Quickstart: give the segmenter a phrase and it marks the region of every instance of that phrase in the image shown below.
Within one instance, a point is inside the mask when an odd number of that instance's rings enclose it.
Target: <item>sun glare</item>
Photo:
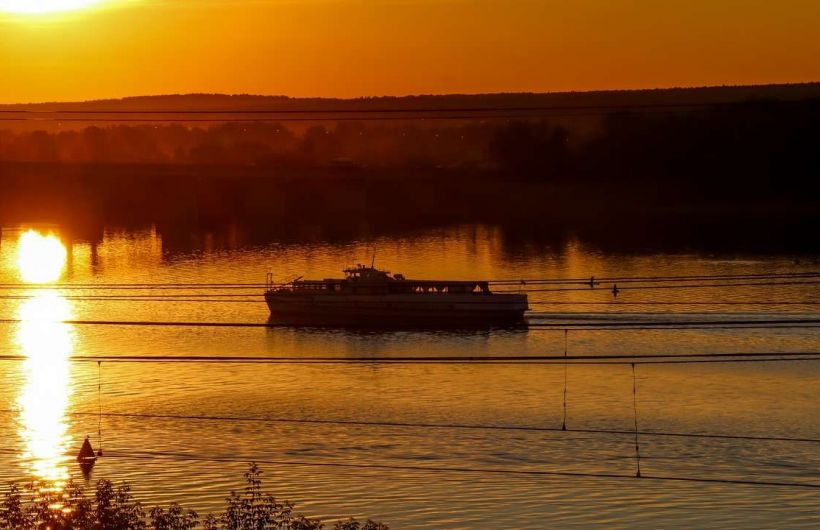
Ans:
[[[17,266],[22,280],[29,283],[45,283],[59,280],[66,262],[67,253],[65,247],[55,235],[43,235],[33,230],[29,230],[21,235],[18,244]]]
[[[69,302],[53,291],[36,292],[34,298],[27,300],[20,306],[19,315],[21,322],[17,331],[16,341],[25,357],[24,368],[25,382],[17,401],[20,413],[20,434],[27,448],[26,455],[30,462],[35,477],[46,481],[49,486],[60,489],[68,476],[66,452],[70,443],[66,413],[69,406],[71,390],[69,359],[73,349],[73,331],[71,326],[60,321],[72,317]]]
[[[32,14],[65,11],[80,9],[100,2],[103,0],[0,0],[0,11],[15,13],[27,13]]]

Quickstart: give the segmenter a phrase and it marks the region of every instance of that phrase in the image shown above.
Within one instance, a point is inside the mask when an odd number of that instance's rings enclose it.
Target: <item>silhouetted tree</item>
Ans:
[[[516,121],[498,131],[490,144],[490,150],[494,157],[502,167],[511,171],[519,178],[555,179],[566,176],[569,166],[568,132],[563,126],[553,126],[546,122],[533,122]]]
[[[135,501],[127,484],[116,487],[108,480],[99,480],[93,500],[86,498],[81,488],[70,482],[64,491],[30,485],[28,495],[33,499],[27,503],[18,485],[12,484],[0,507],[0,530],[194,530],[198,528],[209,530],[319,530],[324,527],[323,523],[294,512],[292,504],[278,501],[262,489],[261,470],[252,463],[245,475],[247,485],[243,493],[232,492],[226,501],[226,508],[218,514],[209,515],[201,524],[197,512],[185,509],[174,503],[167,507],[155,507],[146,515],[141,503]],[[365,524],[353,519],[335,524],[335,530],[389,530],[386,525],[368,520]]]

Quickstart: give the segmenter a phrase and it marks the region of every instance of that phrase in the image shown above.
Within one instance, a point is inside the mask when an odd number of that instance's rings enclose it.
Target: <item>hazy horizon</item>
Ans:
[[[11,0],[0,4],[0,68],[8,81],[0,87],[1,102],[30,102],[103,99],[138,94],[158,94],[199,92],[289,94],[295,97],[355,97],[364,94],[551,92],[805,82],[820,79],[819,3],[801,0],[775,4],[732,0],[659,3],[643,0],[614,4],[592,0],[568,3],[527,0],[513,3],[454,0],[339,2],[320,0],[299,3],[280,1],[238,4],[219,0],[167,3],[139,0],[106,0],[71,11],[20,14],[23,3]],[[43,8],[57,9],[57,1],[42,2]]]
[[[343,96],[323,95],[302,95],[254,93],[202,92],[158,93],[145,93],[85,99],[62,99],[33,101],[0,101],[0,106],[35,105],[58,103],[67,103],[72,104],[159,98],[186,97],[274,98],[295,100],[361,101],[366,100],[461,97],[502,96],[545,96],[641,93],[733,89],[784,88],[820,86],[820,76],[815,80],[792,82],[743,84],[672,86],[653,86],[630,88],[597,88],[578,90],[471,92],[384,94]]]

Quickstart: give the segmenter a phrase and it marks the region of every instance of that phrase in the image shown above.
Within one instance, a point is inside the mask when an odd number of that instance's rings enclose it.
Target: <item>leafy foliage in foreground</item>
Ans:
[[[258,530],[319,530],[325,527],[321,521],[293,512],[293,505],[288,502],[280,502],[262,490],[261,472],[255,464],[251,464],[245,475],[247,485],[243,493],[231,492],[221,513],[208,515],[201,521],[198,513],[183,508],[177,504],[145,510],[141,503],[134,500],[128,484],[117,486],[106,480],[98,481],[94,498],[87,497],[81,488],[70,482],[65,489],[42,489],[32,484],[25,492],[13,483],[0,506],[0,530]],[[368,520],[362,523],[353,519],[334,524],[334,530],[389,530],[386,525]]]

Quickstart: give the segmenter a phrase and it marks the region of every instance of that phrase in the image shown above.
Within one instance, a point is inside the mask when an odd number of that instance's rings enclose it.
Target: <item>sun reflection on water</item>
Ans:
[[[18,242],[17,261],[18,272],[22,280],[27,283],[46,283],[53,282],[59,279],[65,266],[67,254],[66,249],[62,242],[53,234],[44,235],[34,230],[29,230],[21,235]]]
[[[72,353],[74,340],[72,326],[61,321],[71,318],[71,303],[55,291],[43,289],[34,292],[33,297],[22,302],[18,310],[19,325],[16,332],[15,341],[25,359],[23,363],[24,384],[17,399],[20,425],[19,431],[25,447],[25,459],[29,461],[34,478],[46,482],[52,487],[61,488],[67,479],[70,443],[66,415],[70,400],[71,389],[69,359]],[[21,235],[18,245],[18,272],[25,282],[34,283],[54,282],[59,278],[65,265],[66,249],[56,236],[29,231]]]

